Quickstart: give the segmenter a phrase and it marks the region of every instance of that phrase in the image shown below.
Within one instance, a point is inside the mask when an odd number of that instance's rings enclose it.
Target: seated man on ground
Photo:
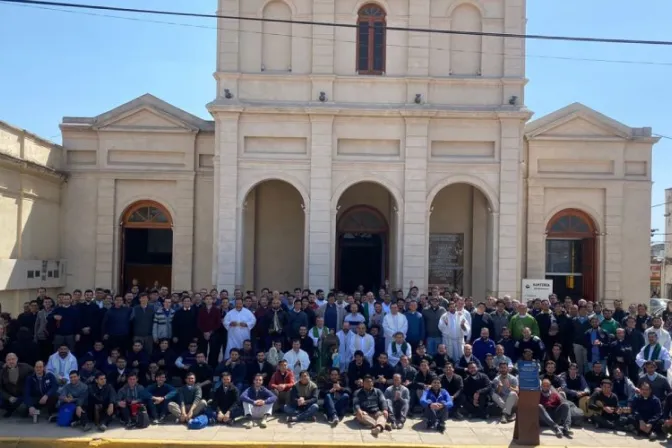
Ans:
[[[588,402],[590,398],[591,392],[583,376],[579,373],[579,369],[577,363],[570,363],[568,372],[562,375],[563,384],[562,385],[562,391],[565,393],[566,399],[572,402],[578,407],[587,415],[588,413]]]
[[[137,414],[140,406],[145,404],[150,397],[143,386],[139,384],[138,373],[132,372],[127,375],[127,382],[116,394],[116,401],[120,416],[121,421],[125,424],[127,429],[131,429],[137,427]]]
[[[469,362],[467,366],[467,375],[464,381],[464,406],[470,416],[481,419],[488,419],[487,408],[491,392],[491,382],[487,375],[478,370],[476,362]]]
[[[322,389],[323,405],[327,419],[332,426],[336,426],[344,417],[345,413],[349,406],[352,393],[350,389],[346,387],[345,383],[342,379],[338,368],[331,368],[329,377]]]
[[[435,429],[441,433],[445,433],[445,420],[447,419],[449,410],[453,405],[451,397],[446,390],[441,388],[441,379],[434,377],[430,388],[426,390],[420,400],[421,405],[424,409],[424,416],[427,429]]]
[[[661,402],[656,396],[652,395],[651,386],[645,382],[640,389],[640,394],[635,396],[631,403],[631,413],[627,417],[628,424],[630,425],[629,429],[633,431],[636,435],[642,435],[647,437],[652,441],[657,440],[663,423],[662,418],[662,409]]]
[[[88,387],[80,381],[78,371],[71,371],[68,380],[70,381],[60,389],[59,406],[63,406],[69,404],[73,404],[76,406],[71,425],[72,427],[81,426],[84,431],[88,431],[92,428],[88,422],[85,409],[88,398]]]
[[[618,398],[612,391],[612,382],[606,379],[601,382],[600,388],[592,393],[588,405],[594,423],[597,428],[601,428],[615,430],[623,422],[621,417],[624,415],[624,409],[619,407]]]
[[[384,395],[386,399],[389,416],[389,421],[392,427],[398,429],[402,429],[406,421],[409,409],[411,397],[408,388],[402,384],[402,376],[396,372],[393,377],[393,384],[386,389]]]
[[[48,421],[52,421],[56,413],[56,407],[58,400],[58,383],[56,377],[51,373],[46,371],[43,361],[36,361],[34,371],[26,380],[25,385],[24,404],[28,409],[28,414],[32,417],[34,422],[37,422],[40,415],[45,411]]]
[[[217,422],[228,425],[232,425],[237,417],[242,416],[242,409],[239,404],[240,394],[239,390],[233,385],[230,372],[224,371],[221,375],[221,385],[215,390],[212,402],[212,407],[215,412]]]
[[[539,414],[540,422],[553,430],[558,438],[562,438],[563,435],[570,439],[574,432],[571,429],[571,412],[570,404],[562,399],[558,392],[552,389],[551,383],[547,378],[541,381],[541,388],[539,408]]]
[[[384,429],[389,431],[393,428],[386,422],[389,416],[386,401],[382,391],[378,388],[374,388],[372,375],[365,375],[363,379],[363,384],[362,388],[355,392],[353,403],[356,420],[366,427],[371,428],[371,432],[373,436],[377,436]]]
[[[27,413],[28,409],[24,401],[24,394],[26,381],[33,372],[33,368],[26,364],[18,362],[18,357],[13,353],[8,353],[5,358],[5,363],[0,372],[0,403],[5,412],[5,418],[12,416],[15,412],[23,417]]]
[[[114,405],[117,400],[116,393],[111,385],[107,384],[106,375],[101,372],[97,372],[93,383],[88,386],[89,388],[87,403],[87,414],[99,431],[103,432],[107,429],[114,414]]]
[[[259,425],[260,428],[266,428],[268,419],[272,415],[273,409],[273,405],[278,398],[268,389],[263,386],[263,375],[257,375],[254,379],[253,385],[244,391],[241,396],[241,400],[245,417],[248,419],[244,426],[248,429],[254,428],[254,420],[260,420]]]
[[[518,401],[518,379],[513,375],[509,371],[508,363],[505,361],[500,363],[498,367],[499,373],[492,382],[492,386],[493,390],[491,396],[494,403],[502,410],[501,423],[507,423],[515,420],[515,411]]]
[[[177,393],[176,402],[172,402],[168,404],[168,410],[172,416],[176,417],[176,423],[182,423],[187,424],[192,419],[202,414],[206,410],[207,402],[203,397],[201,387],[196,383],[196,379],[194,374],[190,372],[185,377],[186,384],[178,389]]]
[[[269,388],[271,391],[277,398],[274,402],[274,411],[282,410],[289,402],[290,398],[290,392],[295,384],[295,379],[293,371],[289,369],[287,361],[283,359],[278,362],[277,369],[270,379]]]
[[[168,414],[168,405],[177,395],[177,390],[171,384],[167,383],[166,373],[163,371],[158,371],[156,375],[156,382],[148,386],[146,390],[149,395],[149,399],[147,401],[147,407],[149,416],[152,420],[152,424],[157,424],[163,421]]]
[[[319,410],[318,399],[319,390],[316,384],[311,380],[309,372],[305,370],[300,373],[299,381],[292,387],[290,394],[290,399],[288,404],[284,406],[284,411],[287,415],[287,422],[290,423],[310,421],[316,421],[315,416]]]
[[[449,362],[444,366],[443,373],[439,378],[441,382],[441,387],[447,391],[451,397],[453,402],[453,406],[449,411],[449,416],[458,420],[463,420],[464,416],[460,411],[464,405],[465,397],[463,392],[464,386],[462,377],[455,373],[453,364]]]

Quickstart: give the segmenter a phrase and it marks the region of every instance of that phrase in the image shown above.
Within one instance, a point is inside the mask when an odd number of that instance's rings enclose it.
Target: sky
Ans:
[[[0,119],[59,143],[61,139],[58,126],[63,116],[95,116],[145,93],[150,93],[193,114],[210,119],[205,107],[215,96],[216,23],[214,19],[198,19],[105,12],[79,13],[40,8],[0,3]],[[672,137],[672,115],[669,110],[672,99],[672,47],[527,40],[527,85],[525,102],[536,118],[578,101],[632,127],[651,126],[655,134]],[[644,8],[629,0],[528,0],[528,34],[562,35],[672,41],[672,0],[647,0]],[[215,14],[216,0],[78,0],[83,3]],[[672,174],[665,169],[672,166],[672,139],[663,138],[654,148],[652,205],[665,203],[664,189],[672,186]],[[664,232],[664,206],[652,207],[652,227]],[[662,241],[664,237],[659,235],[653,241]]]

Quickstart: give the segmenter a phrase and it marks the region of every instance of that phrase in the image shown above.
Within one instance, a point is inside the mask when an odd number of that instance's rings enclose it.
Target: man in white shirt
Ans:
[[[46,371],[55,375],[60,387],[70,382],[69,374],[73,371],[78,371],[78,363],[76,358],[70,351],[66,343],[62,343],[58,348],[58,351],[50,356],[48,361]]]
[[[456,310],[455,302],[450,302],[448,310],[440,319],[438,325],[443,337],[443,342],[446,346],[449,355],[453,360],[457,360],[462,356],[465,343],[465,338],[470,332],[471,326],[464,314],[470,314],[463,311],[460,315]]]
[[[385,315],[383,319],[383,328],[385,340],[385,346],[389,347],[394,340],[394,336],[397,332],[401,332],[405,338],[408,328],[408,322],[406,316],[400,313],[399,312],[397,303],[390,303],[390,313]]]
[[[656,365],[657,372],[664,376],[667,376],[667,372],[671,365],[671,360],[669,351],[658,342],[657,334],[654,330],[647,333],[648,342],[636,356],[636,363],[641,369],[647,361],[653,361]]]
[[[659,316],[653,318],[652,323],[652,327],[648,328],[645,333],[654,332],[656,333],[658,343],[663,347],[669,352],[672,346],[672,339],[668,331],[662,327],[662,318]]]
[[[224,359],[228,359],[231,348],[242,348],[245,340],[251,339],[251,331],[256,323],[256,319],[253,313],[248,309],[243,307],[243,297],[236,297],[235,302],[235,307],[232,311],[227,312],[223,320],[223,324],[228,332],[227,344]]]
[[[292,350],[285,353],[283,358],[287,363],[288,367],[293,371],[295,378],[299,378],[301,371],[308,370],[310,366],[310,360],[308,355],[305,351],[300,348],[300,340],[296,339],[292,341]]]
[[[352,360],[355,353],[351,351],[355,335],[353,331],[351,331],[349,322],[345,321],[343,324],[342,329],[336,333],[339,343],[340,370],[342,373],[347,371],[349,364]]]
[[[403,333],[397,332],[394,336],[395,340],[387,347],[388,361],[391,366],[396,366],[402,356],[406,356],[410,359],[412,354],[410,344],[406,342]]]
[[[358,349],[362,351],[366,360],[367,360],[371,366],[373,364],[372,360],[375,353],[375,341],[373,337],[365,331],[367,328],[365,323],[360,323],[357,327],[357,334],[353,336],[352,345],[350,349],[350,353],[354,354]]]

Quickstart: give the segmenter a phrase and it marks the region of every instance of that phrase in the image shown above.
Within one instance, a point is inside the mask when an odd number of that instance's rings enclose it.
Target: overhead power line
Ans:
[[[672,66],[672,62],[637,60],[623,60],[575,57],[567,56],[533,54],[527,53],[523,55],[495,52],[452,49],[434,46],[421,46],[392,44],[388,42],[387,47],[410,49],[426,49],[442,51],[449,51],[463,53],[472,53],[493,56],[504,56],[508,58],[519,59],[534,58],[571,61],[639,65]],[[83,10],[66,9],[21,3],[13,3],[14,6],[18,6],[42,10],[107,18],[154,24],[216,30],[225,28],[221,27],[198,24],[116,15],[102,13]],[[265,35],[269,36],[290,37],[296,39],[300,39],[349,43],[356,44],[355,40],[293,35],[240,29],[238,33]],[[655,135],[664,138],[671,138],[661,135]]]
[[[294,24],[344,28],[357,28],[358,24],[299,20],[294,20],[250,17],[161,10],[117,7],[111,6],[36,0],[0,0],[0,2],[19,4],[65,7],[70,8],[160,15],[199,18],[210,18],[262,22]],[[445,34],[466,35],[490,37],[563,41],[621,44],[649,45],[662,46],[672,46],[672,41],[649,40],[614,38],[604,38],[531,34],[503,33],[436,29],[386,26],[387,31],[419,32]]]

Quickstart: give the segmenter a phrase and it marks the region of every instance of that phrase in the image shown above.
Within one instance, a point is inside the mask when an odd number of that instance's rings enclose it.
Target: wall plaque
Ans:
[[[442,286],[454,291],[462,291],[462,283],[464,264],[464,233],[447,233],[445,234],[430,234],[429,241],[429,268],[428,283],[433,286]]]

